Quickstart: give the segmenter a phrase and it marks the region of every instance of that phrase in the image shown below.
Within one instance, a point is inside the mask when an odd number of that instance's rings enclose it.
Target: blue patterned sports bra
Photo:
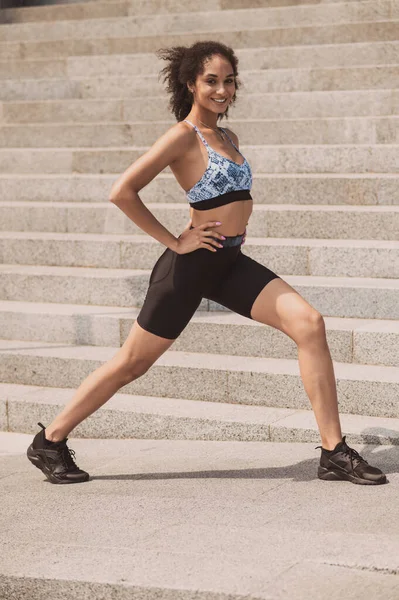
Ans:
[[[242,165],[218,153],[211,148],[196,125],[185,119],[195,130],[207,149],[209,159],[205,173],[197,183],[185,193],[191,207],[200,210],[205,210],[218,207],[233,202],[241,200],[252,200],[250,192],[252,184],[252,174],[250,166],[245,157]],[[236,150],[243,156],[225,130],[220,128],[228,138]]]

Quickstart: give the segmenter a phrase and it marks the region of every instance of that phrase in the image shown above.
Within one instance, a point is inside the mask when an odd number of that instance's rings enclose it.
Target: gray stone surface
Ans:
[[[60,4],[55,1],[58,6],[54,7],[48,5],[42,6],[9,8],[2,11],[2,23],[12,23],[38,21],[54,21],[87,18],[102,18],[106,16],[121,16],[127,14],[135,14],[139,13],[148,14],[162,10],[166,12],[177,10],[193,11],[198,9],[198,4],[190,1],[185,0],[183,8],[179,1],[171,0],[160,2],[156,0],[110,0],[91,2],[79,2],[75,0],[69,0],[69,3],[64,2]],[[211,10],[250,7],[263,7],[263,0],[207,0],[200,6]],[[306,5],[322,3],[338,2],[342,0],[268,0],[267,5],[279,7],[304,4]]]
[[[7,405],[7,401],[3,394],[2,393],[2,397],[0,399],[0,431],[7,431],[9,427],[8,426],[8,415],[7,411],[8,407]]]
[[[137,316],[139,309],[101,306],[5,301],[0,301],[0,325],[3,339],[33,340],[84,345],[117,346],[124,342]],[[173,346],[175,350],[206,353],[209,349],[209,339],[212,339],[212,353],[224,354],[227,346],[231,355],[297,359],[297,351],[293,340],[278,330],[230,312],[202,311],[198,310]],[[333,358],[340,362],[352,362],[356,356],[355,363],[399,366],[398,345],[399,326],[398,321],[365,320],[361,319],[344,319],[325,317],[328,343]]]
[[[52,302],[63,302],[85,304],[106,304],[114,306],[138,306],[142,304],[148,286],[149,272],[117,269],[97,269],[74,267],[46,267],[40,266],[30,267],[30,272],[26,272],[26,267],[22,267],[16,272],[17,265],[9,266],[2,265],[3,275],[0,287],[0,297],[7,299],[44,302],[51,298]],[[59,269],[70,269],[65,271]]]
[[[339,175],[331,174],[279,174],[253,173],[253,195],[256,205],[265,204],[280,204],[282,196],[287,204],[322,205],[399,205],[399,176],[390,174],[375,174],[371,173]],[[117,174],[84,173],[58,174],[33,174],[0,174],[0,196],[3,200],[51,202],[107,202],[112,185],[117,178]],[[187,200],[182,190],[171,173],[162,172],[147,186],[140,191],[140,196],[144,202],[179,203],[186,204]],[[5,162],[4,151],[0,155]]]
[[[8,61],[11,70],[6,71],[0,62],[0,77],[9,77],[1,82],[0,96],[1,100],[39,100],[63,98],[85,98],[89,99],[106,98],[130,99],[136,97],[166,95],[156,74],[160,66],[155,64],[153,55],[140,54],[136,63],[141,66],[152,60],[148,67],[154,75],[141,74],[133,75],[139,69],[133,64],[127,64],[129,78],[124,71],[119,75],[114,75],[111,68],[104,75],[99,67],[86,75],[70,73],[63,77],[61,72],[57,75],[62,59],[57,60],[52,73],[49,60]],[[238,105],[247,94],[270,93],[330,92],[349,91],[353,94],[363,90],[373,93],[373,90],[390,89],[397,83],[399,68],[394,64],[386,66],[377,64],[354,67],[345,66],[333,68],[291,68],[258,70],[255,74],[243,71],[241,75],[245,84],[240,91]],[[27,64],[30,70],[27,80],[23,78],[28,69]],[[42,66],[46,71],[41,76]],[[119,60],[126,60],[122,54]],[[20,64],[22,72],[17,71]],[[132,61],[134,54],[128,57]],[[378,60],[372,56],[371,61]],[[368,46],[361,51],[367,51]]]
[[[331,52],[331,45],[323,43],[314,43],[310,45],[299,44],[294,47],[285,46],[281,48],[277,46],[257,48],[252,44],[246,44],[244,48],[235,46],[240,63],[241,76],[245,70],[251,71],[245,78],[247,84],[251,79],[251,85],[248,86],[252,93],[258,91],[252,85],[252,80],[262,78],[262,71],[269,69],[295,69],[298,75],[307,75],[306,68],[316,69],[321,68],[342,67],[347,68],[355,65],[360,72],[359,67],[372,65],[374,74],[378,65],[385,67],[398,64],[399,41],[376,41],[372,44],[358,40],[358,43],[343,43],[334,45],[334,52]],[[85,77],[95,75],[126,75],[127,70],[131,75],[151,72],[155,75],[158,71],[160,63],[151,51],[144,55],[138,56],[130,53],[120,56],[105,55],[89,56],[70,56],[67,61],[69,76],[75,76]],[[330,76],[334,76],[335,72],[330,70]],[[289,77],[291,73],[280,74]],[[158,44],[162,41],[158,39]]]
[[[357,174],[361,171],[372,171],[376,174],[390,173],[396,176],[399,170],[395,145],[350,146],[346,145],[330,146],[323,145],[297,146],[244,146],[240,147],[250,163],[255,173],[274,174],[310,174],[318,176],[322,174],[340,175]],[[0,149],[0,172],[9,174],[26,173],[63,173],[114,173],[120,175],[129,165],[146,151],[147,147],[133,148],[114,147],[116,148],[22,148]]]
[[[118,32],[114,27],[114,37],[111,32],[105,37],[95,38],[95,32],[76,37],[72,33],[65,39],[56,39],[1,42],[1,52],[5,59],[21,59],[27,51],[30,57],[36,57],[80,55],[122,54],[155,52],[158,48],[175,44],[180,40],[187,46],[199,40],[208,40],[210,34],[207,30],[210,17],[205,13],[197,13],[205,17],[195,32],[175,31],[155,34],[129,35],[126,30]],[[398,36],[398,21],[385,20],[377,24],[372,22],[352,22],[349,29],[346,23],[319,25],[310,24],[296,27],[285,26],[278,28],[260,28],[246,27],[242,31],[238,21],[229,27],[219,23],[211,28],[213,37],[233,47],[245,49],[249,46],[257,48],[286,46],[344,44],[353,41],[354,37],[360,42],[396,40]],[[177,29],[190,26],[181,22]],[[137,30],[138,23],[131,31]],[[332,58],[336,53],[330,53]],[[336,58],[332,65],[336,64]],[[202,31],[197,31],[202,27]]]
[[[353,337],[354,349],[354,360],[361,363],[370,361],[370,360],[388,365],[399,365],[399,344],[396,342],[392,344],[398,334],[398,323],[385,323],[382,327],[378,329],[378,335],[376,324],[369,323],[355,332]]]
[[[399,102],[399,90],[392,90],[322,91],[261,94],[250,93],[245,85],[238,93],[236,102],[229,112],[233,120],[248,119],[266,119],[271,120],[305,118],[311,119],[322,118],[335,118],[355,116],[382,116],[392,114],[397,114]],[[131,121],[144,120],[153,120],[155,115],[160,119],[166,119],[170,117],[170,113],[167,108],[167,97],[160,96],[140,99],[123,99],[124,118]],[[28,102],[26,107],[36,119],[50,120],[44,109],[44,103],[35,102],[31,109]],[[17,104],[10,103],[9,108],[5,106],[5,117],[11,116],[15,119],[26,119],[25,115],[20,117],[14,108]],[[84,110],[86,101],[82,101]]]
[[[64,20],[72,20],[117,17],[139,14],[148,14],[162,12],[182,11],[186,12],[198,10],[198,3],[194,0],[185,0],[183,5],[179,1],[168,0],[160,2],[156,0],[149,1],[137,0],[130,1],[126,0],[111,1],[81,2],[70,4],[63,3],[57,6],[33,7],[27,7],[15,9],[5,9],[0,22],[4,23],[33,22],[51,21],[52,23]],[[215,10],[223,8],[221,0],[205,0],[201,5],[202,10]]]
[[[396,117],[385,116],[381,117],[328,118],[275,120],[259,119],[235,121],[233,126],[243,144],[264,145],[276,145],[321,144],[326,145],[349,144],[357,145],[376,144],[394,144],[398,142]],[[38,124],[35,120],[32,124],[10,123],[2,124],[0,130],[0,147],[69,147],[148,146],[176,122],[169,117],[166,121],[140,122],[113,122],[112,116],[100,126],[81,117],[82,123],[71,122],[47,123]]]
[[[230,112],[232,120],[259,119],[275,120],[300,118],[315,119],[381,116],[396,115],[399,109],[399,90],[320,91],[274,94],[252,94],[244,87]],[[23,102],[8,101],[3,103],[2,123],[42,123],[83,121],[87,123],[100,120],[109,121],[137,121],[172,120],[166,95],[160,85],[160,95],[154,97],[107,99],[87,99],[83,98],[55,100],[31,100]],[[248,138],[254,140],[257,129],[255,127]],[[243,126],[240,138],[245,141],[246,130]]]
[[[84,345],[114,346],[123,345],[140,309],[102,306],[6,301],[0,301],[0,317],[2,337],[6,339],[33,340]],[[297,359],[297,351],[294,342],[282,332],[230,312],[203,311],[199,310],[173,345],[173,349],[188,352],[207,352],[212,337],[212,353],[224,354],[227,346],[231,355]],[[399,321],[387,320],[344,319],[325,317],[328,342],[332,356],[336,361],[391,366],[399,366],[398,342],[399,330]]]
[[[334,52],[331,52],[331,46],[324,37],[325,32],[323,28],[319,28],[321,35],[319,41],[314,38],[315,29],[311,32],[313,38],[310,44],[306,45],[300,35],[303,31],[297,28],[297,43],[291,49],[288,44],[279,49],[278,44],[286,43],[279,30],[272,41],[272,47],[267,47],[262,38],[256,41],[253,29],[248,40],[245,35],[220,34],[219,39],[231,44],[237,49],[241,70],[255,70],[246,79],[252,92],[261,91],[255,83],[261,75],[256,69],[290,69],[294,68],[298,79],[308,75],[315,83],[320,73],[302,71],[307,68],[325,69],[325,75],[314,89],[323,89],[319,85],[328,85],[327,89],[334,89],[331,85],[338,81],[337,75],[339,70],[331,72],[331,67],[343,67],[346,75],[342,84],[338,84],[338,89],[359,89],[356,85],[359,78],[364,83],[364,74],[377,82],[376,74],[380,72],[377,66],[385,67],[397,65],[398,53],[398,41],[388,41],[385,31],[381,31],[383,41],[375,40],[372,44],[361,39],[356,43],[345,43],[345,38],[334,44]],[[115,48],[115,40],[102,40],[93,49],[93,41],[82,40],[78,48],[79,41],[35,42],[10,42],[1,44],[2,55],[5,60],[0,66],[0,77],[8,79],[20,76],[37,77],[61,77],[67,74],[72,77],[84,77],[96,75],[110,76],[145,73],[150,70],[154,73],[159,70],[160,64],[154,55],[154,49],[180,38],[183,42],[182,36],[159,36],[155,38],[122,38]],[[271,71],[272,79],[292,79],[292,72],[280,73]],[[368,30],[375,37],[376,25],[371,24],[360,24],[360,31]],[[205,36],[198,35],[184,38],[185,44]],[[305,78],[299,89],[308,89],[309,81]],[[337,26],[347,37],[349,28],[344,26]],[[393,82],[391,78],[384,87],[392,87]],[[268,77],[265,73],[260,82],[267,81]],[[357,33],[352,25],[352,36]],[[369,68],[362,73],[362,66]],[[292,28],[286,31],[292,36]],[[356,69],[347,69],[356,64]],[[60,58],[49,59],[50,55]],[[27,56],[29,60],[20,60]],[[397,73],[397,67],[391,73]],[[382,74],[388,74],[383,68]]]
[[[184,399],[283,408],[308,409],[309,403],[300,378],[298,365],[296,360],[235,356],[206,353],[193,353],[169,350],[141,377],[123,387],[121,393],[149,396],[157,395]],[[12,340],[0,340],[0,380],[9,383],[68,388],[77,388],[89,374],[116,354],[117,348],[93,346],[75,346],[50,343]],[[399,373],[396,367],[335,363],[335,370],[340,410],[353,414],[398,418]]]
[[[149,236],[140,235],[140,230],[135,234],[130,235],[97,233],[93,234],[31,231],[22,232],[18,229],[18,213],[14,218],[14,212],[6,210],[6,216],[11,218],[11,224],[17,231],[0,231],[0,261],[7,264],[71,266],[82,267],[152,269],[156,261],[166,248]],[[255,260],[277,273],[288,273],[295,275],[395,278],[399,277],[399,241],[300,239],[252,237],[247,236],[245,246],[245,253]],[[37,215],[38,220],[42,218],[41,209]],[[25,227],[29,228],[29,218]]]
[[[90,473],[92,479],[84,484],[60,488],[47,483],[43,475],[26,460],[25,452],[33,435],[1,433],[0,453],[2,520],[2,543],[8,547],[1,562],[0,590],[13,590],[13,597],[36,599],[56,594],[68,599],[84,599],[102,594],[125,600],[133,595],[143,599],[214,600],[306,598],[312,597],[359,600],[363,598],[396,600],[398,593],[399,516],[397,498],[399,481],[397,471],[398,447],[355,446],[370,463],[386,470],[389,484],[365,489],[346,482],[326,482],[318,480],[316,474],[320,450],[314,450],[314,443],[225,442],[150,440],[70,440],[69,445],[76,450],[76,463]]]
[[[164,7],[164,13],[145,16],[134,14],[130,16],[124,14],[121,18],[96,18],[76,19],[69,21],[54,21],[49,28],[47,23],[34,22],[28,23],[16,23],[11,26],[3,26],[1,32],[1,41],[49,40],[70,38],[77,39],[90,35],[94,37],[141,36],[169,33],[186,33],[189,27],[192,32],[202,32],[206,27],[209,32],[219,31],[221,24],[218,20],[220,13],[220,5],[213,6],[218,12],[212,11],[212,5],[201,6],[201,12],[190,12],[189,3],[187,9],[180,4],[180,12],[175,11],[172,3]],[[266,20],[268,28],[288,27],[306,25],[313,21],[319,25],[330,25],[334,23],[392,21],[399,16],[399,9],[395,0],[376,0],[353,3],[343,7],[338,3],[327,3],[306,6],[251,8],[244,7],[239,10],[223,10],[223,29],[233,31],[243,28],[254,28]]]
[[[71,150],[56,149],[27,149],[22,148],[18,149],[0,149],[0,172],[9,174],[28,173],[33,174],[39,171],[43,173],[71,173],[73,170],[74,154]]]
[[[7,58],[2,51],[2,59],[0,62],[0,79],[29,78],[34,77],[35,69],[36,66],[36,76],[43,78],[53,77],[60,78],[67,76],[67,67],[66,62],[63,58],[55,59],[39,60],[35,62],[26,61],[13,57],[13,55]],[[1,50],[4,51],[4,44],[1,44]]]
[[[90,268],[86,267],[33,266],[29,265],[0,265],[0,300],[17,301],[46,302],[51,298],[51,302],[57,303],[106,305],[118,307],[141,307],[147,292],[150,270]],[[283,279],[303,296],[312,305],[325,316],[356,318],[399,319],[399,282],[394,279],[383,279],[343,277],[286,276],[279,273]],[[199,310],[224,311],[230,310],[214,301],[203,298],[199,306]]]
[[[95,438],[185,439],[230,441],[235,440],[240,441],[319,442],[320,436],[312,409],[302,409],[232,404],[228,402],[210,402],[173,398],[116,393],[111,399],[92,415],[75,427],[71,433],[72,437]],[[47,426],[73,397],[73,391],[61,388],[2,383],[0,387],[0,399],[5,405],[4,430],[14,432],[35,433],[39,420]],[[399,445],[399,419],[341,413],[340,418],[343,434],[347,436],[348,443],[369,443]]]
[[[399,206],[338,206],[262,205],[254,204],[252,217],[247,228],[248,236],[278,238],[303,238],[355,240],[366,239],[399,241]],[[77,233],[134,234],[149,237],[112,202],[71,202],[55,203],[27,201],[23,202],[0,201],[1,229],[7,231],[36,231],[62,233]],[[175,235],[180,234],[186,225],[190,216],[187,206],[177,203],[147,203],[148,207],[158,220]],[[396,249],[397,245],[386,245],[385,249]],[[327,247],[333,247],[327,243]]]

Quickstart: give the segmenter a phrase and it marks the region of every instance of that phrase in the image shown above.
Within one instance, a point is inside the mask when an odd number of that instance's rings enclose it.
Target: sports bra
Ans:
[[[218,153],[213,149],[209,145],[200,131],[197,126],[186,119],[184,121],[190,124],[195,130],[207,149],[208,155],[208,164],[205,172],[199,181],[191,188],[186,193],[190,207],[200,210],[205,210],[218,207],[233,202],[241,200],[251,200],[252,198],[250,191],[252,184],[252,175],[251,168],[248,162],[238,149],[230,137],[224,129],[220,128],[230,141],[239,154],[244,157],[244,163],[240,165],[234,161]]]

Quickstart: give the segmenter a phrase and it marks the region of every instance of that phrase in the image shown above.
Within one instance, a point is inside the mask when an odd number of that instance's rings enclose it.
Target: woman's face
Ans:
[[[217,114],[225,112],[233,98],[236,90],[235,79],[232,65],[225,57],[218,55],[214,55],[204,63],[204,68],[203,73],[198,75],[194,86],[188,86],[194,93],[194,104],[197,103],[203,108]]]

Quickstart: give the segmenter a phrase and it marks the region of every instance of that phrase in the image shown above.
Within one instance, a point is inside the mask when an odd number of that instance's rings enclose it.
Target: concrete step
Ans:
[[[357,42],[328,44],[314,40],[311,46],[298,44],[294,47],[287,46],[257,47],[250,43],[242,47],[235,46],[238,59],[241,77],[244,83],[247,78],[246,71],[252,72],[253,79],[258,79],[261,75],[260,71],[275,69],[335,68],[340,67],[348,68],[352,66],[385,66],[399,64],[399,41],[393,41]],[[122,53],[118,55],[78,56],[69,56],[64,62],[69,77],[105,76],[119,76],[150,75],[157,77],[160,68],[164,67],[164,62],[158,59],[152,51],[145,53]]]
[[[377,175],[372,173],[354,174],[266,174],[254,173],[252,194],[256,204],[278,204],[282,203],[316,205],[399,205],[399,176],[388,174]],[[116,179],[116,174],[75,174],[48,175],[0,174],[0,197],[6,201],[75,202],[107,202],[112,185]],[[140,191],[140,197],[144,202],[179,203],[187,204],[186,196],[171,173],[161,173],[147,186]]]
[[[285,174],[300,174],[309,173],[313,175],[323,173],[339,174],[380,173],[393,175],[399,173],[398,153],[399,145],[377,145],[306,145],[240,146],[241,151],[249,161],[254,173]],[[26,173],[56,174],[71,173],[114,173],[119,175],[144,153],[149,147],[65,148],[14,148],[0,149],[0,172],[9,174]],[[167,168],[164,172],[171,172]]]
[[[364,117],[300,119],[283,119],[279,120],[257,119],[232,120],[231,125],[244,144],[251,143],[255,145],[266,144],[394,144],[399,142],[398,115],[387,117]],[[101,122],[101,129],[98,122],[88,124],[82,116],[82,122],[33,124],[1,124],[0,129],[0,146],[5,147],[66,147],[79,145],[83,147],[115,145],[117,146],[132,145],[142,146],[149,145],[175,123],[171,118],[166,121],[154,121],[148,122],[123,120],[121,123]]]
[[[0,301],[0,328],[3,339],[11,339],[69,344],[120,347],[124,343],[140,309],[103,306],[6,301]],[[197,311],[185,329],[172,346],[175,351],[207,353],[212,338],[212,354],[224,354],[228,347],[230,355],[293,359],[297,359],[297,349],[293,340],[278,330],[231,312],[217,312]],[[341,362],[390,366],[399,366],[399,321],[371,319],[348,319],[325,317],[328,342],[333,360]]]
[[[0,13],[0,24],[6,24],[30,22],[49,22],[65,20],[73,20],[114,17],[119,17],[140,14],[148,14],[164,12],[177,12],[181,10],[181,3],[174,0],[166,0],[162,2],[149,2],[122,0],[107,0],[105,1],[77,2],[66,4],[20,7],[3,9]],[[200,5],[203,10],[223,10],[235,8],[262,7],[304,5],[333,2],[343,2],[340,0],[243,0],[215,0],[207,0]],[[185,12],[195,12],[198,8],[198,4],[192,0],[185,0],[184,7]],[[359,0],[348,0],[352,2]]]
[[[289,47],[310,47],[314,44],[328,45],[382,42],[390,42],[398,39],[399,21],[383,21],[375,23],[358,23],[308,26],[273,29],[249,29],[234,31],[217,30],[212,32],[212,37],[234,48],[259,48],[280,46]],[[208,40],[211,34],[207,31],[193,33],[172,33],[155,36],[132,36],[131,32],[125,37],[114,38],[110,37],[104,38],[54,40],[46,41],[32,41],[0,42],[0,53],[3,60],[18,60],[28,56],[34,58],[84,56],[154,52],[161,47],[181,44],[190,45],[199,40]]]
[[[148,396],[156,396],[210,402],[266,406],[276,408],[309,409],[309,401],[305,393],[299,374],[299,367],[296,360],[273,359],[212,354],[209,348],[207,353],[190,353],[169,350],[161,356],[145,375],[121,388],[120,393]],[[41,342],[39,349],[37,342],[10,340],[0,340],[0,380],[4,383],[67,388],[75,388],[95,369],[115,355],[118,349],[113,347],[83,346],[62,346]],[[334,363],[340,410],[345,413],[398,418],[397,400],[399,391],[399,371],[393,367]]]
[[[198,12],[198,2],[191,0],[185,0],[184,4],[175,0],[165,0],[161,2],[151,1],[142,2],[138,1],[116,0],[118,1],[105,1],[78,2],[71,4],[62,4],[55,6],[44,5],[46,6],[23,7],[3,9],[0,14],[0,24],[10,24],[34,22],[49,22],[51,26],[60,21],[99,19],[133,16],[143,14],[154,14],[180,12]],[[200,8],[205,11],[226,10],[232,3],[238,6],[239,2],[228,2],[221,0],[204,0]],[[244,7],[256,6],[260,3],[253,0],[246,0]],[[304,5],[311,4],[313,0],[303,0]],[[287,0],[286,5],[296,4],[291,0]],[[278,5],[277,0],[273,2]]]
[[[254,119],[231,121],[231,126],[240,138],[242,144],[296,145],[301,144],[317,145],[330,144],[399,144],[399,116],[388,117],[359,117],[316,119],[292,119],[280,120]],[[106,122],[86,123],[84,119],[81,123],[0,124],[0,147],[68,147],[129,146],[133,145],[142,146],[150,145],[176,122],[171,119],[167,121],[142,122],[124,121],[120,123]]]
[[[31,100],[76,98],[99,99],[127,99],[164,94],[162,87],[156,76],[142,76],[134,75],[129,78],[121,76],[99,76],[59,78],[56,69],[52,78],[51,71],[55,65],[59,71],[59,63],[46,65],[44,61],[30,61],[24,68],[25,73],[20,74],[21,79],[3,79],[0,91],[0,98],[4,100]],[[239,104],[245,100],[246,92],[266,94],[329,91],[356,91],[376,89],[391,89],[399,87],[399,66],[372,66],[343,68],[289,69],[268,69],[264,71],[246,71],[244,75],[246,82],[239,92]],[[4,76],[11,76],[10,69],[4,70],[0,61],[0,79]],[[40,70],[51,66],[50,72],[46,74],[47,79],[43,79]],[[20,63],[10,65],[18,71]],[[25,78],[30,66],[32,70],[28,73],[30,78]],[[19,77],[18,73],[14,73],[13,77]]]
[[[399,241],[302,239],[292,239],[247,237],[245,245],[245,253],[274,271],[294,275],[393,278],[399,278]],[[12,264],[109,268],[121,268],[152,269],[157,259],[166,248],[149,236],[132,235],[57,233],[3,231],[0,234],[0,262],[7,264]]]
[[[12,8],[3,8],[0,14],[0,24],[10,24],[34,22],[52,22],[66,20],[75,20],[127,16],[129,9],[133,8],[133,3],[122,0],[115,2],[105,2],[101,1],[81,2],[66,4],[18,7]],[[140,3],[136,2],[136,8],[142,6]]]
[[[141,307],[148,288],[150,270],[119,269],[18,265],[4,265],[0,266],[0,300],[31,302],[42,302],[65,303],[130,307]],[[325,316],[374,319],[399,319],[399,281],[394,279],[355,278],[302,276],[287,276],[283,273],[279,273],[285,281],[295,288],[304,298]],[[203,298],[198,310],[228,310],[215,302]]]
[[[253,219],[249,219],[248,236],[278,238],[285,237],[302,238],[363,240],[399,240],[399,206],[359,206],[267,205],[253,205]],[[66,203],[30,202],[0,202],[0,228],[4,231],[35,231],[57,233],[143,234],[142,230],[115,205],[110,202]],[[187,207],[179,203],[147,203],[148,209],[175,235],[179,235],[186,225],[188,217]]]
[[[4,47],[4,43],[1,49],[0,56],[2,60],[0,60],[0,80],[19,80],[36,78],[45,79],[60,78],[67,77],[67,63],[65,59],[58,58],[48,59],[41,59],[33,60],[31,56],[28,60],[20,60],[5,56]]]
[[[233,106],[229,108],[229,116],[233,121],[262,119],[275,120],[309,119],[346,118],[348,123],[350,117],[383,117],[399,115],[399,89],[388,90],[299,92],[276,94],[248,94],[244,93]],[[87,123],[100,121],[117,122],[153,121],[160,120],[173,122],[166,97],[162,96],[128,99],[74,99],[6,102],[0,102],[0,124],[69,123],[78,121]]]
[[[100,19],[152,14],[191,12],[197,12],[199,7],[197,2],[193,0],[185,0],[184,4],[176,0],[165,0],[161,2],[151,1],[142,2],[125,0],[120,0],[113,2],[81,2],[74,4],[67,4],[56,6],[45,6],[3,9],[0,14],[0,24],[11,24],[33,22],[50,22],[51,26],[55,25],[58,21]],[[342,3],[342,0],[224,0],[205,0],[200,4],[201,11],[224,11],[233,9],[264,8],[270,9],[275,6],[272,15],[275,19],[281,15],[287,20],[283,11],[287,12],[288,7],[296,9],[296,17],[314,19],[323,14],[320,6],[327,6],[333,2]],[[343,14],[343,10],[335,11],[336,15]],[[383,6],[387,17],[390,12]],[[319,5],[315,14],[314,4]],[[354,7],[350,7],[350,13],[354,12]],[[368,4],[366,1],[357,4]],[[308,9],[313,9],[310,15]],[[346,2],[347,7],[350,2]]]
[[[66,66],[58,62],[44,61],[9,61],[7,66],[0,61],[0,78],[2,82],[0,93],[0,100],[44,100],[74,98],[99,99],[127,99],[166,94],[156,75],[108,76],[94,75],[86,77],[82,76],[68,76]],[[244,79],[249,81],[250,86],[242,85],[239,94],[239,102],[243,101],[247,93],[257,91],[264,94],[311,92],[310,101],[316,91],[350,91],[359,93],[363,90],[391,89],[399,87],[399,66],[395,65],[388,66],[379,65],[375,66],[316,68],[270,69],[254,72],[243,72]],[[42,74],[43,69],[47,74]]]
[[[152,36],[156,37],[168,34],[178,34],[182,35],[205,32],[209,35],[220,31],[232,33],[244,30],[266,31],[276,29],[308,27],[309,31],[323,26],[328,28],[338,24],[369,24],[394,23],[399,17],[399,0],[374,0],[353,3],[332,3],[302,6],[258,8],[242,8],[238,10],[211,10],[207,7],[200,6],[201,12],[186,11],[184,5],[180,5],[180,12],[164,10],[160,13],[149,15],[133,15],[109,18],[90,18],[66,21],[55,21],[50,24],[43,22],[20,23],[4,25],[0,28],[0,42],[16,42],[70,40],[121,38],[128,37],[134,38]]]
[[[319,434],[313,411],[262,406],[247,406],[225,403],[116,393],[110,400],[91,416],[74,428],[71,437],[83,438],[150,439],[169,439],[239,441],[310,442],[319,443]],[[0,387],[0,427],[2,431],[36,434],[38,421],[49,423],[68,403],[72,395],[69,389],[2,383]],[[399,444],[399,419],[347,414],[343,413],[340,418],[343,431],[348,443]]]
[[[306,69],[328,69],[324,82],[317,84],[317,77],[314,78],[315,89],[324,89],[321,84],[332,90],[337,86],[340,78],[337,70],[357,66],[367,67],[372,70],[366,72],[367,76],[376,78],[376,67],[398,66],[399,60],[399,41],[382,41],[364,42],[352,40],[348,43],[327,44],[325,40],[319,43],[314,40],[311,46],[299,42],[296,46],[286,46],[257,47],[250,39],[244,48],[234,45],[239,62],[240,74],[245,83],[249,78],[248,70],[253,73],[251,81],[251,92],[262,91],[274,91],[258,89],[255,85],[262,86],[268,81],[267,74],[258,71],[289,69],[294,72],[272,73],[272,78],[284,76],[284,80],[297,74],[296,86],[300,86],[300,80],[311,75],[307,74]],[[74,56],[70,52],[64,57],[57,58],[57,49],[62,49],[62,43],[47,42],[53,48],[44,48],[45,53],[43,57],[37,57],[31,48],[29,53],[24,52],[21,56],[7,56],[15,45],[11,43],[1,43],[0,79],[72,77],[121,77],[141,75],[141,87],[149,81],[155,90],[163,89],[156,75],[164,65],[154,54],[154,49],[139,51],[132,49],[121,50],[116,53],[116,47],[105,48],[91,56],[86,55]],[[359,89],[358,77],[362,81],[366,75],[354,70],[341,85],[345,89]],[[396,84],[390,81],[383,87],[396,88]],[[182,41],[179,36],[174,42],[178,43]],[[162,47],[159,40],[157,48]],[[285,88],[279,91],[290,91]],[[310,85],[306,81],[302,85]]]

